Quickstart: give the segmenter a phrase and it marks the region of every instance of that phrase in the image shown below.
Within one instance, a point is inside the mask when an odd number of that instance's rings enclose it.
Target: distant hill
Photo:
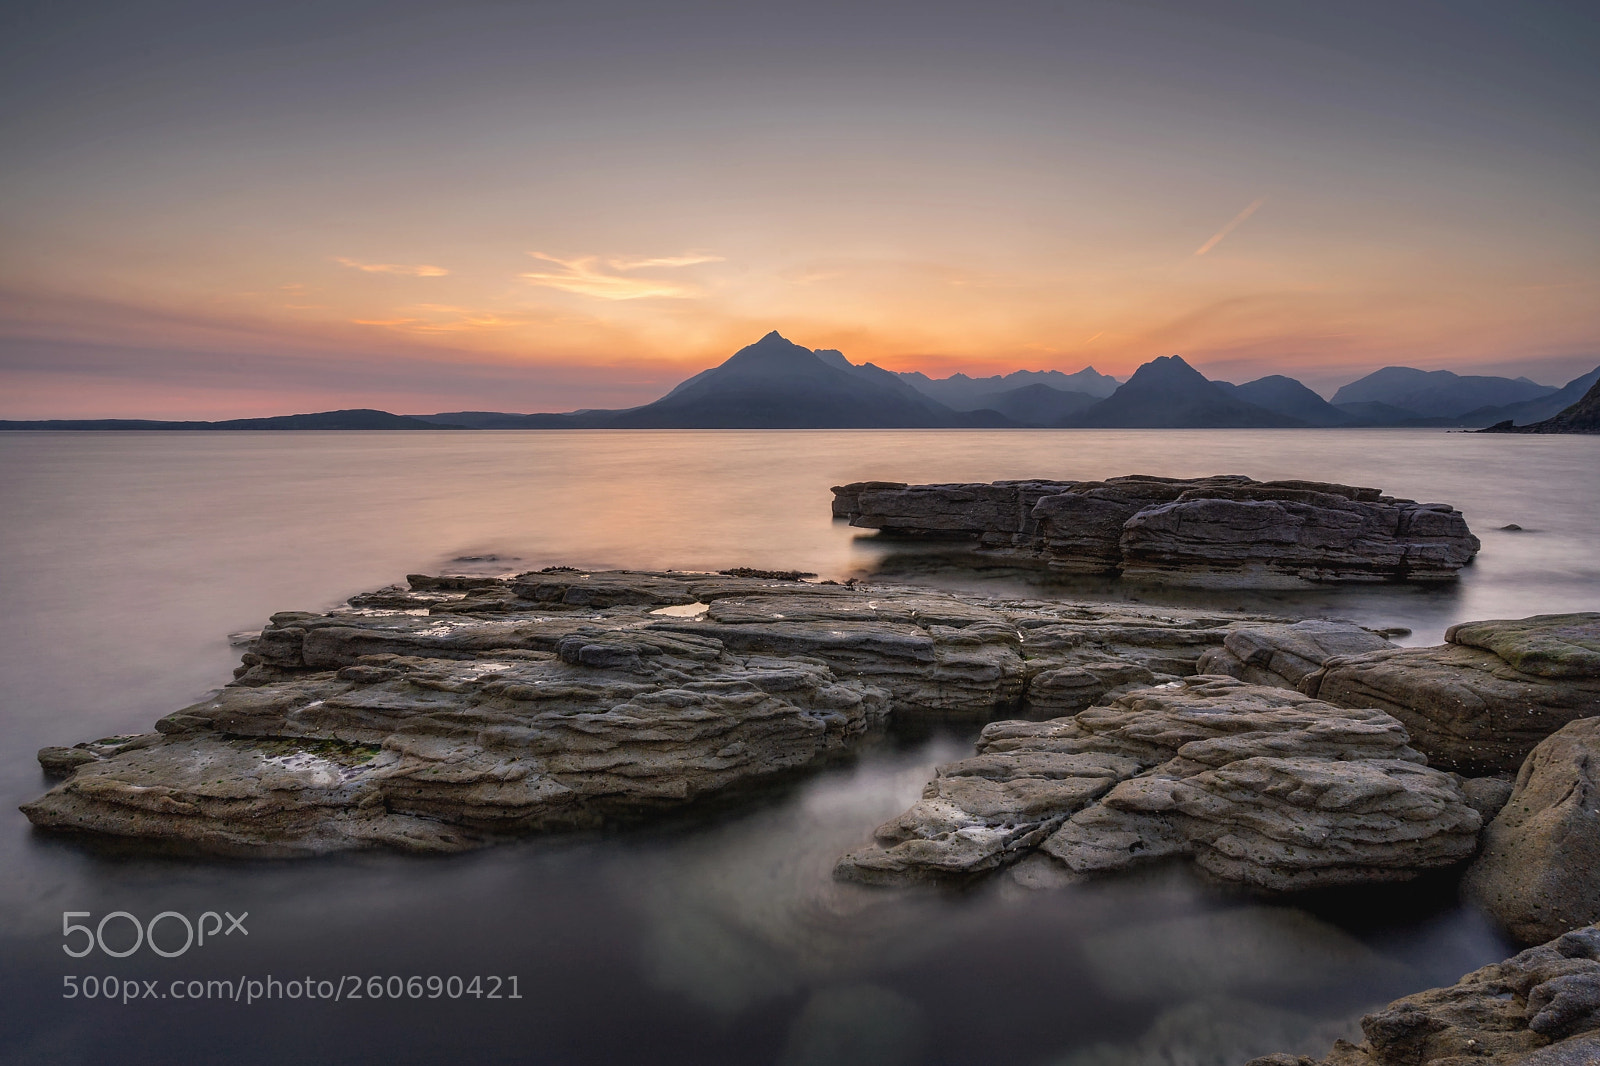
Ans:
[[[1527,424],[1552,418],[1579,401],[1600,378],[1600,366],[1591,371],[1574,379],[1558,390],[1540,398],[1507,405],[1480,408],[1462,416],[1462,421],[1470,426],[1483,427],[1510,420],[1515,423]]]
[[[1294,418],[1310,426],[1329,427],[1346,425],[1352,420],[1350,415],[1341,411],[1296,379],[1281,375],[1270,375],[1239,385],[1218,381],[1213,384],[1235,398],[1287,417]]]
[[[1348,420],[1343,424],[1348,428],[1422,427],[1444,427],[1465,425],[1460,419],[1444,418],[1427,418],[1412,411],[1381,402],[1369,401],[1364,402],[1341,403],[1333,405],[1338,412]]]
[[[1024,425],[1036,427],[1056,427],[1070,424],[1077,417],[1099,402],[1095,397],[1082,392],[1064,391],[1042,383],[1034,383],[1010,390],[986,395],[984,409],[995,411]]]
[[[1480,432],[1538,434],[1600,434],[1600,380],[1596,380],[1578,401],[1552,417],[1529,425],[1515,426],[1508,420],[1487,428]]]
[[[1009,374],[977,378],[958,373],[942,379],[932,379],[919,372],[901,372],[898,376],[918,391],[955,410],[975,410],[987,407],[993,408],[997,398],[1026,386],[1040,384],[1062,392],[1081,393],[1097,399],[1110,396],[1118,387],[1118,379],[1098,373],[1092,366],[1071,374],[1055,371],[1016,371]]]
[[[1527,379],[1457,374],[1447,370],[1427,371],[1406,367],[1386,367],[1341,387],[1331,400],[1335,406],[1374,402],[1386,404],[1412,413],[1416,417],[1458,417],[1487,406],[1512,404],[1540,398],[1557,391],[1554,387],[1538,384]]]
[[[458,424],[447,424],[370,409],[350,409],[317,413],[219,421],[170,421],[129,419],[0,421],[0,430],[436,430],[465,428]]]
[[[1204,377],[1180,357],[1175,355],[1156,359],[1141,366],[1112,396],[1099,402],[1071,423],[1076,426],[1103,428],[1263,428],[1305,426],[1305,422],[1237,398]]]

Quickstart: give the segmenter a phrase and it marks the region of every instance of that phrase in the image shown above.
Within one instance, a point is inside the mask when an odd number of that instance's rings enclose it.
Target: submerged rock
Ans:
[[[1250,685],[1229,677],[1199,676],[1126,693],[1105,706],[1046,722],[997,722],[984,729],[976,757],[942,767],[916,806],[877,829],[874,844],[841,858],[835,875],[854,880],[885,882],[983,872],[1018,860],[1036,850],[1077,875],[1115,870],[1153,859],[1183,854],[1218,878],[1276,891],[1403,879],[1471,857],[1482,821],[1453,776],[1428,768],[1397,720],[1381,711],[1336,707],[1282,688]],[[1049,876],[1034,868],[1021,879],[1025,884],[1048,884]]]
[[[1126,577],[1166,583],[1251,587],[1284,587],[1331,582],[1449,580],[1481,547],[1460,513],[1447,504],[1421,503],[1382,495],[1378,489],[1305,481],[1258,482],[1243,476],[1177,479],[1138,475],[1091,482],[1018,481],[987,484],[912,485],[869,481],[834,487],[834,515],[893,536],[972,540],[987,555],[1042,563],[1054,570],[1077,573],[1120,573]]]
[[[282,612],[250,644],[232,685],[155,723],[157,732],[41,751],[41,764],[69,777],[23,810],[36,825],[128,837],[177,840],[209,850],[300,854],[379,845],[415,850],[458,850],[517,833],[591,826],[683,802],[813,763],[894,713],[968,716],[1077,710],[1111,693],[1193,672],[1197,659],[1235,629],[1269,620],[1218,612],[983,598],[893,586],[844,586],[748,576],[670,572],[587,572],[555,568],[503,578],[414,575],[405,586],[364,594],[331,613]]]
[[[1409,995],[1361,1019],[1366,1040],[1359,1045],[1340,1040],[1324,1060],[1279,1053],[1251,1060],[1248,1066],[1567,1066],[1593,1066],[1600,1061],[1600,927],[1591,925],[1465,975],[1455,985]]]
[[[1405,724],[1414,746],[1426,754],[1433,765],[1473,774],[1515,773],[1528,753],[1546,737],[1575,719],[1600,715],[1600,612],[1463,623],[1446,631],[1446,645],[1428,648],[1392,648],[1333,658],[1298,682],[1300,691],[1339,705],[1382,708]]]
[[[1600,717],[1574,721],[1539,744],[1524,763],[1511,796],[1485,833],[1483,853],[1469,871],[1464,890],[1521,943],[1536,943],[1600,919]]]

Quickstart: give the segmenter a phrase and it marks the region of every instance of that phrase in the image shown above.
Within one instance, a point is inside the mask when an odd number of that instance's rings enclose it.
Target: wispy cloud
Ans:
[[[526,317],[445,305],[423,304],[411,309],[418,313],[400,317],[380,319],[351,319],[352,324],[379,327],[411,333],[428,334],[476,333],[512,329],[528,325],[532,321]]]
[[[1193,253],[1196,256],[1203,256],[1211,250],[1238,226],[1246,220],[1266,202],[1266,197],[1260,197],[1247,206]]]
[[[724,257],[708,254],[691,252],[678,256],[638,259],[631,260],[614,258],[607,261],[611,267],[618,270],[627,271],[652,267],[683,267],[707,263],[725,261]]]
[[[692,298],[700,295],[700,288],[689,284],[652,278],[628,276],[625,272],[651,268],[677,268],[722,261],[722,257],[697,253],[676,256],[629,260],[592,256],[564,259],[538,252],[529,252],[533,257],[556,265],[560,270],[521,273],[520,278],[536,285],[608,300],[628,300],[646,298]]]
[[[438,277],[448,275],[449,271],[441,267],[425,264],[412,265],[408,264],[364,263],[345,257],[336,257],[336,261],[345,266],[365,272],[418,277]]]

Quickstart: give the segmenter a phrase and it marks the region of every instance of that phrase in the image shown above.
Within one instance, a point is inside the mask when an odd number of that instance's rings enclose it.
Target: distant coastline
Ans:
[[[850,363],[840,351],[806,349],[773,332],[714,367],[692,376],[652,403],[628,409],[525,414],[477,410],[407,416],[366,408],[219,421],[180,421],[119,418],[0,421],[0,430],[111,431],[593,429],[1123,428],[1428,428],[1526,432],[1595,432],[1592,416],[1574,417],[1594,405],[1600,366],[1558,388],[1527,380],[1389,366],[1342,386],[1329,401],[1290,376],[1272,375],[1241,384],[1209,380],[1176,354],[1148,361],[1123,383],[1090,367],[1076,372],[1025,371],[975,380],[961,373],[942,379]]]

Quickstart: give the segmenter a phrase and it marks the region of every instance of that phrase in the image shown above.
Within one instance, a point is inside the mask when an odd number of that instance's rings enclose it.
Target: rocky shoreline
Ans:
[[[504,576],[418,575],[327,612],[280,612],[247,646],[233,681],[206,700],[163,717],[152,732],[41,750],[40,765],[63,781],[22,809],[37,827],[223,854],[301,856],[365,848],[452,853],[532,833],[605,827],[818,765],[896,717],[986,722],[972,757],[941,766],[917,803],[836,862],[836,878],[876,884],[1002,876],[1037,891],[1158,861],[1187,861],[1212,879],[1271,894],[1406,880],[1441,869],[1520,943],[1553,942],[1366,1019],[1367,1044],[1340,1044],[1323,1066],[1589,1061],[1600,1012],[1600,932],[1570,933],[1600,916],[1600,613],[1461,623],[1438,648],[1403,648],[1358,625],[1224,611],[955,593],[908,585],[819,582],[793,572],[582,571],[558,567]],[[1311,1066],[1280,1055],[1258,1064]]]
[[[330,613],[280,612],[248,647],[234,681],[211,698],[166,716],[152,733],[42,750],[40,764],[68,779],[23,809],[37,826],[174,842],[218,852],[308,854],[372,846],[452,852],[530,832],[598,826],[808,765],[897,714],[988,720],[1009,712],[1044,718],[1080,710],[1110,695],[1194,673],[1200,656],[1236,629],[1272,624],[1272,619],[1235,613],[955,595],[911,587],[811,583],[792,575],[584,572],[563,569],[498,578],[414,575],[406,585],[359,596]]]

